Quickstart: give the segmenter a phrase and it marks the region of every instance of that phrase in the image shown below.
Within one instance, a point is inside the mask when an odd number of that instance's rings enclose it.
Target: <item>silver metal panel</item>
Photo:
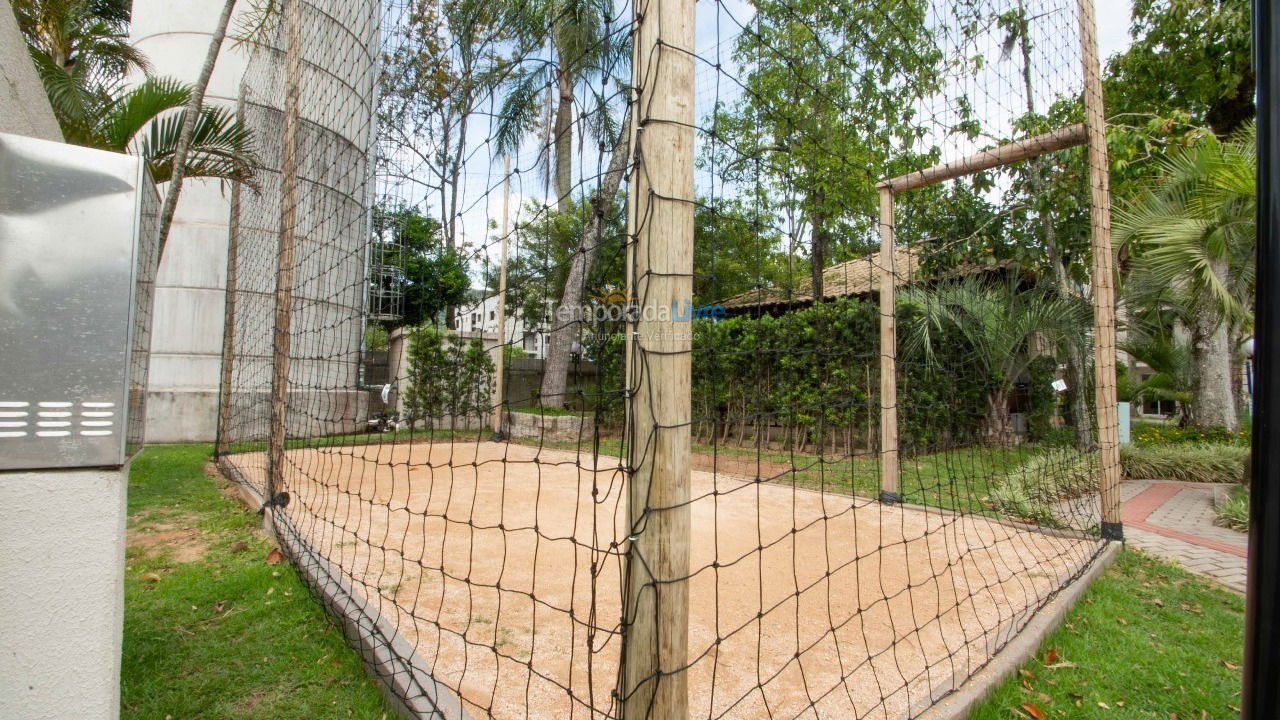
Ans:
[[[143,213],[155,214],[155,189],[136,157],[0,133],[0,469],[19,469],[123,465],[127,438],[131,447],[142,439],[128,428],[144,394],[151,292],[155,269],[155,221],[144,236]]]

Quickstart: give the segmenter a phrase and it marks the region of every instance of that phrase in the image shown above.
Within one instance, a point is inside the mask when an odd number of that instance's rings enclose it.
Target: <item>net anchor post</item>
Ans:
[[[891,185],[884,183],[879,186],[880,231],[879,294],[880,326],[880,396],[881,402],[880,425],[880,488],[879,501],[884,504],[902,503],[903,499],[899,491],[899,443],[897,405],[896,360],[896,315],[895,220],[895,192]]]

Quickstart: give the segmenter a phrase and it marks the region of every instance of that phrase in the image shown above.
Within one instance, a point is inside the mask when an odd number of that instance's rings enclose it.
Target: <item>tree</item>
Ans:
[[[94,124],[98,112],[108,99],[121,93],[126,75],[131,71],[150,72],[150,64],[142,54],[129,43],[126,18],[109,6],[98,7],[89,0],[15,0],[12,4],[17,22],[65,137],[70,143],[83,144],[76,140],[86,134],[85,126]]]
[[[391,33],[380,79],[379,128],[382,142],[395,149],[390,155],[391,173],[425,185],[425,190],[437,196],[441,230],[448,250],[457,251],[459,203],[465,181],[462,177],[470,120],[489,93],[510,71],[510,61],[500,55],[501,44],[509,38],[502,5],[475,0],[412,0],[405,6],[402,20]],[[407,160],[430,173],[425,181],[414,171],[401,172],[397,165]]]
[[[373,229],[376,242],[393,243],[399,246],[399,271],[394,277],[404,297],[403,315],[395,325],[416,327],[435,320],[439,314],[465,300],[470,284],[465,261],[460,255],[446,247],[441,236],[440,222],[419,212],[416,207],[376,205],[373,210]]]
[[[1256,129],[1250,122],[1228,142],[1209,137],[1161,161],[1159,174],[1150,179],[1143,193],[1118,207],[1116,217],[1117,237],[1132,256],[1133,272],[1140,282],[1162,290],[1161,295],[1190,332],[1192,358],[1195,369],[1192,410],[1195,423],[1202,428],[1221,427],[1233,432],[1239,427],[1234,402],[1232,367],[1233,335],[1250,317],[1255,280],[1256,212]]]
[[[693,302],[699,305],[712,304],[756,288],[788,286],[791,280],[782,236],[772,216],[740,199],[720,197],[701,199],[696,206],[694,224],[694,281]]]
[[[836,261],[864,255],[875,241],[879,181],[911,166],[903,149],[921,138],[923,130],[915,125],[916,102],[938,87],[943,57],[926,26],[930,4],[921,0],[869,3],[846,0],[763,0],[755,4],[757,13],[750,32],[740,33],[734,51],[735,60],[749,68],[741,98],[731,106],[719,107],[709,123],[718,142],[710,143],[710,165],[729,182],[756,187],[767,209],[797,208],[810,249],[810,275],[815,298],[823,299],[823,270],[834,253]]]
[[[1188,112],[1193,124],[1210,126],[1219,137],[1231,135],[1257,114],[1254,102],[1255,77],[1251,63],[1251,12],[1249,0],[1136,0],[1133,5],[1131,33],[1134,41],[1125,52],[1110,59],[1105,87],[1107,108],[1112,115]]]
[[[998,445],[1010,445],[1015,439],[1007,403],[1015,384],[1026,374],[1038,356],[1032,343],[1048,343],[1051,347],[1060,348],[1072,337],[1083,333],[1090,321],[1088,308],[1083,302],[1039,289],[1022,289],[1015,280],[1003,285],[989,283],[971,276],[960,281],[929,288],[918,286],[907,288],[902,301],[916,311],[907,328],[906,351],[920,353],[934,364],[940,362],[941,340],[949,330],[958,332],[966,341],[970,355],[963,361],[974,363],[988,379],[986,415],[983,432],[985,441]],[[956,348],[948,347],[945,352],[954,352]]]
[[[499,153],[515,153],[525,136],[539,127],[543,116],[554,104],[554,122],[550,129],[554,151],[553,163],[555,202],[557,210],[566,211],[572,198],[575,110],[580,85],[587,80],[599,77],[603,88],[610,80],[618,88],[628,84],[614,74],[625,69],[630,49],[626,34],[618,35],[610,30],[616,20],[612,3],[602,0],[523,0],[507,3],[507,18],[519,44],[517,67],[505,82],[507,92],[497,122],[495,137]],[[602,92],[588,94],[583,103],[592,107],[585,115],[592,120],[597,142],[602,146],[609,147],[617,133],[609,107],[612,97]],[[545,46],[550,46],[550,57],[539,51]]]

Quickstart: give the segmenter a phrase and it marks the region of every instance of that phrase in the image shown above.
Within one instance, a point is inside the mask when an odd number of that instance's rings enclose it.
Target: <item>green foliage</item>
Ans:
[[[1028,364],[1027,371],[1028,380],[1027,389],[1028,399],[1026,412],[1028,425],[1028,438],[1032,441],[1055,445],[1060,438],[1052,424],[1058,412],[1058,396],[1052,385],[1058,374],[1058,364],[1055,358],[1048,356],[1041,356],[1034,359]]]
[[[1151,479],[1209,483],[1226,483],[1239,482],[1243,479],[1250,452],[1250,448],[1233,445],[1183,445],[1126,445],[1121,447],[1121,463],[1126,476],[1135,479]]]
[[[495,367],[489,353],[479,339],[473,339],[464,346],[458,339],[431,326],[413,331],[410,336],[406,377],[405,404],[407,419],[414,430],[420,422],[429,426],[437,420],[446,419],[457,422],[465,418],[482,416],[492,408],[492,392]]]
[[[551,324],[551,316],[561,297],[573,255],[579,252],[586,224],[593,211],[591,201],[573,200],[566,203],[566,210],[560,211],[530,201],[524,213],[529,219],[517,223],[514,229],[513,255],[508,263],[506,308],[509,315],[519,310],[528,323]],[[596,262],[588,271],[584,286],[586,299],[622,286],[625,282],[625,216],[623,203],[619,200],[610,205],[604,219]],[[493,267],[486,272],[486,284],[492,294],[497,292],[498,274]]]
[[[1250,495],[1246,485],[1238,485],[1230,489],[1225,498],[1218,502],[1215,508],[1216,519],[1214,524],[1241,532],[1248,532],[1250,516]]]
[[[145,158],[156,183],[166,182],[173,176],[173,160],[192,87],[173,78],[150,77],[151,67],[146,58],[130,44],[128,32],[128,5],[117,0],[16,0],[13,10],[66,142],[116,152],[129,152]],[[252,183],[258,162],[251,132],[236,121],[233,113],[222,107],[206,106],[199,115],[186,163],[186,176],[215,178]],[[125,80],[130,71],[149,75],[138,86],[126,90]]]
[[[1212,126],[1217,134],[1225,136],[1239,129],[1255,115],[1254,98],[1255,75],[1252,69],[1251,10],[1249,0],[1136,0],[1133,6],[1132,43],[1126,51],[1110,59],[1105,91],[1108,110],[1113,113],[1155,113],[1163,115],[1173,111],[1187,111],[1195,124]]]
[[[693,302],[698,305],[711,304],[759,287],[785,287],[789,283],[787,258],[782,237],[772,217],[742,199],[720,198],[702,198],[695,209],[694,240],[694,279]]]
[[[1249,447],[1251,441],[1249,432],[1247,428],[1232,433],[1220,428],[1203,429],[1190,426],[1182,426],[1154,423],[1139,422],[1133,424],[1132,440],[1135,445],[1146,447],[1169,445],[1229,444]]]
[[[732,442],[752,440],[770,426],[783,428],[789,446],[800,450],[818,441],[857,448],[873,446],[879,419],[879,357],[877,353],[880,314],[875,304],[858,298],[844,298],[776,316],[737,317],[717,322],[694,321],[693,406],[697,435],[708,438],[715,430]],[[899,366],[904,390],[901,396],[900,431],[902,445],[913,451],[976,436],[975,427],[983,417],[985,377],[960,344],[944,370],[918,354],[903,356]]]
[[[742,182],[757,189],[757,200],[767,211],[793,209],[808,230],[815,279],[830,258],[837,261],[864,255],[875,232],[878,201],[876,182],[908,167],[900,148],[918,139],[921,129],[915,124],[916,102],[938,87],[944,58],[927,31],[928,3],[918,0],[883,3],[866,3],[841,0],[764,0],[756,3],[752,31],[738,34],[733,57],[749,69],[739,101],[717,107],[707,123],[722,141],[708,144],[709,156],[702,161],[729,182]],[[749,163],[740,162],[743,157],[759,159]]]
[[[466,299],[470,284],[465,259],[459,253],[449,250],[441,235],[440,223],[421,213],[416,207],[407,205],[394,206],[376,205],[373,210],[373,230],[378,242],[396,243],[400,249],[399,261],[400,271],[392,282],[398,282],[404,297],[403,315],[396,325],[415,327],[432,321],[448,307],[460,304]]]
[[[1043,526],[1056,527],[1062,524],[1053,510],[1056,503],[1096,490],[1097,484],[1096,464],[1091,454],[1079,452],[1071,448],[1056,447],[1047,449],[1011,472],[990,491],[989,498],[996,510],[1009,517],[1031,520]]]
[[[366,328],[365,339],[365,347],[368,351],[375,352],[385,352],[389,350],[389,334],[386,329],[379,325],[375,324],[371,324]]]
[[[1020,288],[1016,280],[1003,285],[989,283],[972,276],[960,281],[932,287],[915,286],[903,292],[903,303],[916,311],[915,316],[902,324],[906,329],[905,348],[940,366],[952,366],[958,359],[978,368],[988,400],[985,435],[988,441],[1002,443],[1012,441],[1006,402],[1015,385],[1039,355],[1033,345],[1034,341],[1056,349],[1083,336],[1089,322],[1087,305],[1073,298],[1066,298],[1034,288]],[[947,341],[958,336],[965,341],[959,346]]]

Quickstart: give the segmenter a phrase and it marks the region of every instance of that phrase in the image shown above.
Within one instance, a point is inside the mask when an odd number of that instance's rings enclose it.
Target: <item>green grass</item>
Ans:
[[[1074,720],[1190,720],[1239,718],[1244,598],[1138,552],[1123,551],[1114,566],[1094,583],[1058,630],[1042,644],[1035,659],[1028,662],[972,713],[969,720],[1011,720],[1037,717],[1022,705],[1032,705],[1047,718],[1070,718]]]
[[[121,713],[124,718],[251,718],[258,720],[309,718],[392,718],[373,682],[365,676],[360,662],[287,563],[269,565],[264,560],[271,547],[260,529],[258,516],[228,497],[203,470],[211,448],[199,445],[148,447],[132,464],[129,491],[130,542],[127,557]]]
[[[1249,524],[1250,504],[1248,488],[1243,485],[1238,485],[1230,489],[1225,500],[1215,508],[1216,516],[1215,524],[1241,532],[1248,532]]]

